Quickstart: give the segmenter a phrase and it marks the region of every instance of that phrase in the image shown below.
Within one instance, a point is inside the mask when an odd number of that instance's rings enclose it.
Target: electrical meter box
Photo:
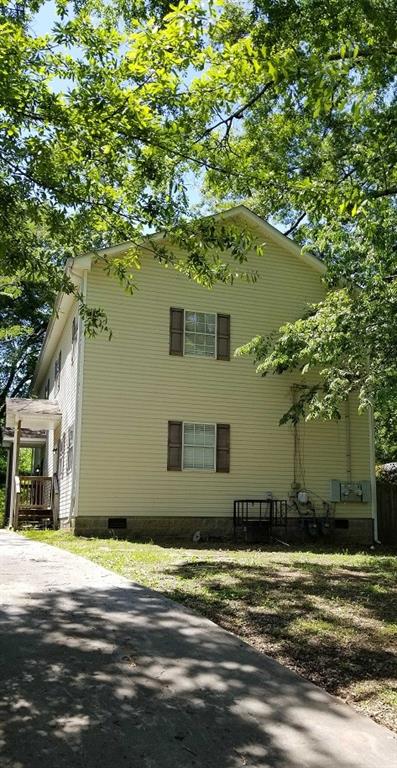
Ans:
[[[368,503],[371,499],[371,486],[370,481],[363,481],[355,482],[335,480],[330,480],[330,501],[344,503],[342,502]]]

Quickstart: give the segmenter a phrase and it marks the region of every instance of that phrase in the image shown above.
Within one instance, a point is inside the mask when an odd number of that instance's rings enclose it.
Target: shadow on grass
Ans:
[[[201,551],[206,550],[212,550],[229,552],[242,551],[247,551],[291,553],[309,553],[329,555],[348,555],[363,554],[375,561],[381,556],[388,556],[395,557],[397,553],[397,546],[371,545],[337,544],[330,541],[320,539],[311,541],[305,541],[289,544],[278,541],[266,544],[248,544],[240,540],[226,539],[222,537],[209,537],[207,541],[204,537],[200,542],[193,542],[191,538],[160,537],[134,536],[121,532],[99,531],[92,535],[76,534],[76,539],[124,541],[139,544],[157,545],[165,549],[173,549],[177,548]]]
[[[258,648],[286,662],[305,676],[334,693],[361,681],[395,679],[396,663],[396,644],[392,647],[397,632],[396,575],[391,562],[385,563],[384,572],[380,576],[378,564],[351,566],[308,563],[297,559],[289,562],[273,562],[268,566],[261,566],[206,560],[187,563],[166,569],[178,580],[176,588],[167,592],[168,596],[185,604],[211,618],[222,626],[246,638]]]

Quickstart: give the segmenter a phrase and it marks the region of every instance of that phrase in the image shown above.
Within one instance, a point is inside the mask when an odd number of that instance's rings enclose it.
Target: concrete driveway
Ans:
[[[2,768],[238,768],[394,768],[397,764],[397,737],[211,623],[165,598],[67,552],[0,531],[1,621],[0,674],[1,692],[0,725],[0,764]]]

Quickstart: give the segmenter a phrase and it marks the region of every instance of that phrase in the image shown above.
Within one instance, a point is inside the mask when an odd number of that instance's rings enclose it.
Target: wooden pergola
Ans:
[[[47,436],[48,432],[55,429],[61,422],[61,412],[57,402],[44,399],[14,398],[7,398],[6,403],[5,437],[2,442],[10,448],[7,497],[9,498],[9,526],[18,529],[21,517],[34,521],[44,515],[53,519],[53,478],[49,476],[35,475],[20,477],[19,472],[20,447],[34,447],[38,445],[47,445]]]

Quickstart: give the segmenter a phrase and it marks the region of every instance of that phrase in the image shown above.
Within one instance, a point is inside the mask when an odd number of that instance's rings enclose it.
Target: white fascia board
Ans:
[[[232,218],[242,218],[249,224],[259,232],[268,237],[276,244],[283,248],[306,264],[322,274],[326,274],[326,266],[321,260],[309,252],[303,251],[300,246],[273,226],[243,205],[241,205],[216,215],[225,219]]]
[[[72,274],[78,274],[80,277],[84,273],[82,272],[91,270],[92,258],[92,254],[84,254],[74,258],[69,268],[69,272]]]
[[[307,265],[321,274],[326,274],[326,267],[321,260],[309,252],[303,251],[299,245],[245,206],[240,205],[215,214],[207,216],[202,218],[214,218],[220,220],[227,220],[231,219],[243,220],[250,228],[255,230],[262,238],[268,238],[276,244]],[[161,230],[145,236],[139,243],[134,243],[129,241],[110,247],[93,252],[82,257],[77,257],[74,261],[75,265],[80,264],[80,259],[94,259],[99,257],[116,258],[126,252],[132,247],[144,247],[145,242],[166,240],[166,233]]]
[[[44,342],[36,366],[34,374],[32,392],[36,395],[42,383],[44,377],[47,371],[50,360],[56,348],[75,298],[74,294],[67,294],[63,293],[58,295],[52,316],[49,322]],[[80,281],[80,277],[74,277],[70,275],[77,287]]]

